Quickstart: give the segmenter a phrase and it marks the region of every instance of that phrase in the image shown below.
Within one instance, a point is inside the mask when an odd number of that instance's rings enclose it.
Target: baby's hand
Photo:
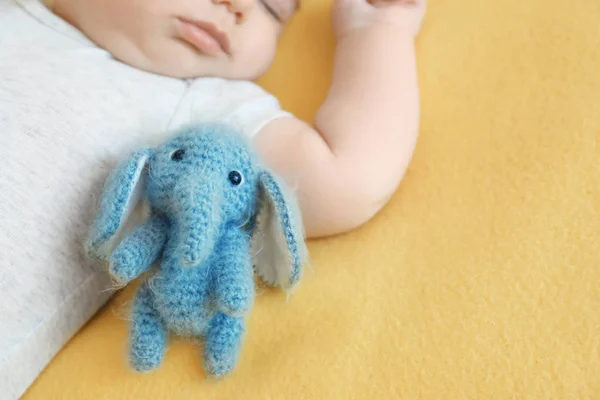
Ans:
[[[368,28],[383,26],[395,26],[403,30],[408,34],[414,37],[419,33],[421,25],[425,12],[425,0],[335,0],[333,12],[333,28],[337,38],[339,39],[351,32]]]

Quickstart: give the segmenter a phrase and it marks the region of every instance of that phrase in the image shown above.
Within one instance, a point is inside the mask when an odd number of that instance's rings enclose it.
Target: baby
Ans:
[[[424,12],[423,0],[338,0],[334,6],[334,30],[338,41],[332,87],[312,126],[280,110],[277,101],[248,82],[262,75],[272,62],[280,35],[299,5],[299,0],[47,0],[47,5],[62,21],[43,14],[33,0],[13,0],[48,27],[81,41],[88,40],[99,47],[88,44],[85,55],[82,48],[67,47],[57,41],[45,51],[54,52],[55,63],[51,66],[48,58],[35,59],[36,50],[25,49],[31,58],[20,57],[18,68],[31,69],[30,74],[45,76],[34,80],[57,80],[62,90],[83,92],[73,96],[57,96],[42,109],[30,110],[29,117],[59,109],[63,114],[51,123],[61,125],[61,131],[76,130],[77,136],[88,135],[95,119],[120,121],[124,113],[138,113],[133,124],[122,124],[123,135],[134,132],[149,136],[148,126],[167,128],[203,118],[220,118],[236,122],[252,136],[267,164],[296,188],[308,237],[336,234],[355,228],[371,218],[393,194],[403,175],[411,157],[417,136],[419,108],[414,43]],[[148,105],[133,107],[120,99],[124,91]],[[2,39],[18,28],[14,22],[2,21],[0,31]],[[23,96],[45,96],[46,87],[40,85]],[[104,148],[119,144],[99,136],[97,145]],[[21,45],[39,47],[42,43],[23,40]],[[117,114],[101,103],[108,103],[121,109]],[[10,70],[2,72],[1,77],[14,79]],[[173,96],[175,106],[168,105],[165,96]],[[73,113],[82,113],[80,121],[73,120]],[[62,56],[70,62],[57,65]],[[45,63],[35,68],[27,63]],[[165,125],[165,118],[176,118]],[[219,110],[214,115],[205,109]],[[85,114],[95,108],[93,116]],[[31,30],[21,34],[29,37]],[[180,114],[187,108],[186,117]]]
[[[80,170],[80,176],[105,163],[150,140],[163,140],[162,133],[188,122],[214,119],[233,122],[251,136],[267,164],[296,188],[308,237],[337,234],[354,228],[369,220],[393,194],[410,160],[418,133],[419,106],[414,44],[424,13],[424,0],[338,0],[334,6],[334,30],[338,41],[332,87],[312,126],[281,110],[278,101],[250,82],[268,70],[282,32],[299,6],[299,0],[46,0],[46,7],[35,0],[3,0],[0,4],[0,122],[3,163],[30,161],[40,169],[28,173],[40,176],[43,187],[28,183],[28,192],[40,202],[47,185],[66,184],[67,177],[51,173],[52,168]],[[50,194],[43,201],[48,206],[75,208],[76,198],[59,198]],[[42,160],[57,163],[56,158],[70,157],[69,165],[49,167]],[[13,206],[39,208],[25,199],[14,199]],[[79,180],[73,190],[82,196],[86,188]]]
[[[419,106],[414,44],[425,10],[424,0],[336,0],[333,17],[337,45],[333,83],[313,125],[299,120],[280,108],[278,100],[252,82],[271,65],[280,35],[299,6],[300,0],[45,0],[0,0],[0,375],[17,394],[109,296],[104,276],[84,254],[83,245],[106,177],[116,163],[140,147],[159,144],[176,128],[193,123],[220,121],[234,125],[251,138],[267,164],[296,190],[308,237],[332,235],[356,228],[377,213],[394,193],[410,161],[418,134]]]

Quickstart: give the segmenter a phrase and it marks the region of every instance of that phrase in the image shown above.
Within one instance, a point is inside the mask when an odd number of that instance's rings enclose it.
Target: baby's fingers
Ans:
[[[333,24],[336,35],[339,38],[350,32],[370,27],[385,25],[395,25],[410,32],[414,37],[419,32],[425,9],[425,0],[335,0],[333,12]]]

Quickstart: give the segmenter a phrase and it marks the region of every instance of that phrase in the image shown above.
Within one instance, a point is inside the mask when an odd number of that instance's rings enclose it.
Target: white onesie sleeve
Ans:
[[[169,127],[172,130],[191,123],[218,122],[228,123],[250,137],[254,137],[261,129],[275,119],[293,116],[288,112],[283,110],[277,98],[272,95],[253,82],[245,81],[228,80],[219,78],[200,78],[189,82],[189,88],[180,103]]]

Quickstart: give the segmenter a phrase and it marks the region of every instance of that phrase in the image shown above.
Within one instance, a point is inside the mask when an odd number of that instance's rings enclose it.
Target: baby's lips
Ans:
[[[223,52],[220,43],[211,34],[190,22],[180,21],[180,33],[183,39],[185,40],[203,53],[210,56],[216,56]]]

